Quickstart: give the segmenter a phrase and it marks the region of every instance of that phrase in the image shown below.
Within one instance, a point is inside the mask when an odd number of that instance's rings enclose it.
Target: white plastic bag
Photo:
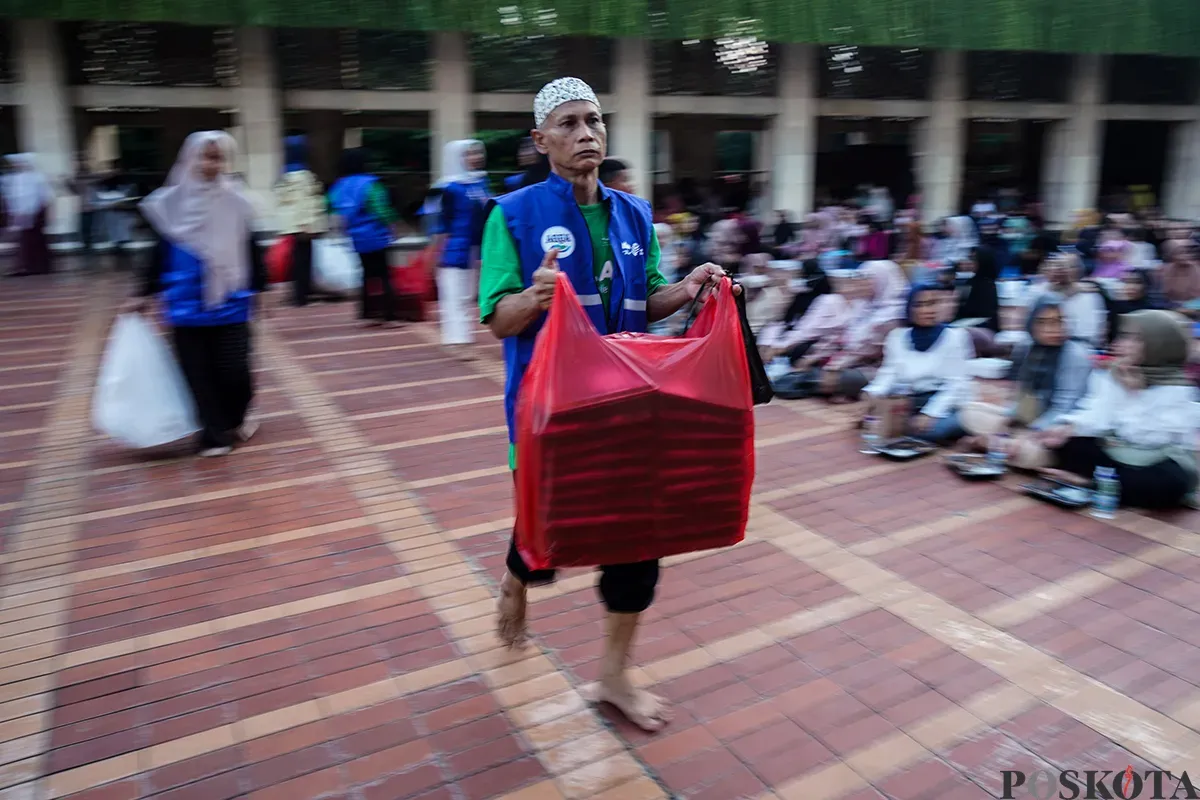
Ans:
[[[136,313],[118,316],[114,324],[103,356],[93,397],[93,425],[97,430],[129,447],[140,449],[160,446],[185,438],[199,430],[194,401],[183,375],[171,352],[149,323]]]
[[[360,289],[363,281],[361,261],[349,240],[343,237],[328,237],[317,239],[313,243],[312,273],[314,286],[322,291],[338,294],[345,294]]]

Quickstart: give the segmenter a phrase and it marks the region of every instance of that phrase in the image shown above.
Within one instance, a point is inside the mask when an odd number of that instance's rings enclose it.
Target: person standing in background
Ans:
[[[520,171],[505,178],[503,184],[505,193],[511,192],[522,187],[527,172],[538,160],[538,154],[531,138],[526,137],[521,140],[517,154],[517,165]]]
[[[75,176],[69,183],[70,190],[78,197],[80,205],[79,232],[81,245],[85,254],[90,255],[93,251],[95,236],[95,194],[97,190],[98,176],[92,172],[86,152],[81,152],[77,154]]]
[[[307,306],[311,290],[312,276],[313,239],[326,231],[324,187],[307,166],[307,138],[299,135],[285,138],[286,165],[284,174],[274,188],[278,217],[279,235],[292,237],[292,305]]]
[[[478,290],[476,266],[485,208],[491,198],[484,169],[486,155],[483,144],[476,140],[459,140],[446,144],[443,154],[443,166],[440,227],[444,241],[437,279],[442,345],[456,349],[473,342],[473,314],[468,307],[477,296]]]
[[[388,267],[387,250],[395,236],[394,227],[398,218],[391,206],[386,189],[376,176],[367,173],[365,150],[361,148],[351,148],[343,152],[339,179],[330,190],[330,201],[338,229],[350,239],[362,263],[363,274],[361,283],[359,317],[369,326],[384,324],[392,327],[396,321],[396,304]],[[369,290],[372,281],[382,282],[383,309],[381,313],[374,313]]]
[[[607,187],[630,194],[636,194],[636,188],[629,171],[629,165],[621,159],[615,158],[606,158],[601,164],[599,170],[599,180]]]
[[[10,171],[4,183],[5,204],[8,218],[8,229],[15,234],[17,242],[16,269],[11,276],[24,276],[50,273],[52,268],[52,257],[45,231],[50,211],[56,196],[54,190],[46,176],[37,168],[34,155],[30,153],[8,155],[7,160]]]

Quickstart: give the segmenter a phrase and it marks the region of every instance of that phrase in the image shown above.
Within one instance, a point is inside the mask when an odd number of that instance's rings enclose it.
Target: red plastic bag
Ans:
[[[435,283],[434,266],[440,253],[440,248],[435,244],[431,244],[411,257],[405,264],[392,267],[392,285],[398,295],[419,297],[423,302],[431,299],[431,286]]]
[[[517,400],[517,548],[530,569],[629,563],[736,544],[744,538],[754,473],[754,416],[748,368],[732,286],[727,278],[704,306],[685,338],[671,338],[642,334],[598,335],[566,277],[560,273],[550,316],[539,336]]]
[[[268,273],[268,279],[270,283],[282,283],[289,280],[293,260],[294,236],[280,236],[270,247],[265,255],[265,261]]]

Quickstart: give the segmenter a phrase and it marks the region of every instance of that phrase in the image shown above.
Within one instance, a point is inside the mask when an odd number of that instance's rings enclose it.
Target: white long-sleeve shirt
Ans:
[[[969,333],[965,328],[946,328],[933,346],[923,353],[912,347],[911,328],[899,328],[891,331],[885,341],[883,362],[873,381],[863,391],[872,396],[885,396],[900,385],[906,385],[913,394],[935,392],[922,410],[923,414],[935,418],[946,417],[970,398],[971,380],[968,370],[968,363],[974,352]]]
[[[1114,437],[1134,447],[1149,449],[1179,447],[1189,451],[1195,449],[1200,428],[1200,416],[1195,401],[1200,398],[1194,386],[1154,386],[1138,391],[1129,391],[1106,371],[1094,371],[1087,392],[1077,409],[1061,417],[1059,422],[1073,424],[1075,435],[1086,437]]]

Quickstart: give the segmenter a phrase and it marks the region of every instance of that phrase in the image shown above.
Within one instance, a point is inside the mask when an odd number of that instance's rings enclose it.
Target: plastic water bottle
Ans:
[[[1091,516],[1100,519],[1113,519],[1119,503],[1120,488],[1115,469],[1108,467],[1097,467],[1094,473],[1095,490],[1092,495],[1092,501]]]
[[[873,414],[869,414],[863,419],[862,436],[862,447],[859,453],[872,455],[876,454],[879,441],[879,419]]]
[[[1002,470],[1006,469],[1008,456],[1008,436],[1004,434],[997,434],[989,438],[989,449],[987,455],[987,461],[989,465],[998,469]]]

